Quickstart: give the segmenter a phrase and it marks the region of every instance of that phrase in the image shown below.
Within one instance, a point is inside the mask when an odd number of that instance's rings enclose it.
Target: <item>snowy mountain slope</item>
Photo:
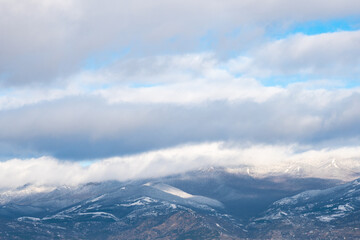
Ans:
[[[324,222],[330,222],[336,219],[346,217],[355,214],[360,214],[360,180],[356,180],[349,183],[324,190],[312,190],[301,193],[291,197],[285,198],[275,202],[266,213],[265,217],[257,219],[260,220],[283,219],[281,218],[287,219],[293,216],[307,218]]]
[[[266,232],[265,236],[270,238],[276,234],[280,234],[282,238],[303,239],[344,239],[344,237],[351,239],[360,239],[360,233],[359,227],[360,221],[360,178],[351,182],[331,188],[323,190],[316,190],[306,191],[291,197],[284,198],[273,203],[265,213],[248,225],[248,230],[254,232]]]
[[[338,181],[321,179],[303,178],[290,178],[286,175],[261,179],[252,177],[247,174],[228,173],[225,169],[213,169],[209,171],[203,170],[164,178],[127,182],[118,182],[114,181],[88,184],[74,187],[42,188],[28,185],[18,189],[1,193],[0,212],[0,235],[7,239],[137,239],[218,239],[272,239],[297,239],[326,238],[324,234],[331,232],[333,236],[340,236],[350,231],[355,236],[360,232],[355,229],[359,218],[360,181],[354,181],[340,186]]]
[[[219,208],[223,208],[224,207],[222,203],[217,200],[209,198],[204,196],[194,195],[190,194],[172,186],[165,184],[162,183],[158,184],[153,184],[155,185],[150,184],[147,186],[151,186],[154,187],[154,188],[173,195],[183,198],[188,199],[197,203],[206,205]]]
[[[239,221],[235,222],[232,218],[221,211],[222,207],[218,201],[205,197],[187,194],[188,198],[183,198],[184,192],[169,185],[161,184],[155,187],[139,183],[129,183],[125,185],[115,182],[96,183],[72,189],[75,193],[63,188],[51,193],[35,193],[19,198],[7,199],[7,204],[0,206],[4,209],[14,208],[15,204],[20,210],[11,215],[6,213],[7,223],[0,222],[0,236],[16,236],[16,238],[25,239],[29,236],[33,239],[65,238],[70,239],[76,238],[83,239],[99,239],[99,236],[111,238],[120,236],[126,239],[131,239],[140,234],[133,234],[134,228],[143,233],[146,240],[146,234],[154,235],[181,235],[183,230],[186,237],[189,232],[195,236],[214,237],[236,235],[241,232],[242,226]],[[70,205],[59,209],[60,205],[56,203],[57,198],[52,196],[58,195],[60,203],[63,197],[75,196],[80,198],[78,192],[82,192],[81,197],[86,196],[88,197]],[[31,206],[31,202],[35,202],[40,209],[39,211],[27,211],[27,206]],[[51,197],[56,206],[50,209],[46,208]],[[154,228],[161,226],[164,232],[154,232]],[[168,232],[167,227],[172,228],[175,232]],[[177,227],[173,226],[175,221]]]

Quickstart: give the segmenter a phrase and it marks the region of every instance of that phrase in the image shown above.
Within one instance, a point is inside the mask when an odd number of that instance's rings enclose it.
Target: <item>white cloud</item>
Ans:
[[[264,87],[259,82],[254,79],[248,78],[237,78],[230,74],[213,54],[184,54],[186,55],[164,56],[150,57],[121,62],[107,71],[112,86],[110,89],[103,89],[95,92],[111,103],[127,102],[146,103],[165,103],[192,104],[210,101],[223,100],[229,101],[252,100],[258,102],[262,102],[271,97],[283,91],[283,89],[276,87]]]
[[[264,87],[254,79],[249,78],[233,77],[222,65],[213,54],[204,53],[200,54],[189,54],[169,56],[169,55],[120,61],[110,67],[94,71],[84,71],[63,79],[64,85],[53,85],[46,87],[16,88],[10,91],[4,90],[0,96],[0,110],[12,109],[43,102],[77,96],[87,97],[92,96],[100,96],[110,103],[160,103],[193,104],[211,101],[225,100],[230,101],[251,100],[261,102],[285,90],[278,87]]]
[[[48,87],[15,88],[11,90],[3,90],[0,96],[0,110],[13,109],[32,104],[32,105],[66,98],[77,97],[89,98],[94,97],[99,97],[111,104],[125,103],[148,104],[184,104],[189,105],[217,101],[223,101],[236,102],[251,101],[259,103],[265,102],[277,97],[285,97],[291,95],[306,102],[306,99],[312,99],[312,105],[314,100],[323,102],[324,107],[331,100],[339,100],[359,91],[355,89],[341,89],[344,83],[331,80],[318,80],[292,84],[287,87],[273,86],[265,86],[254,78],[246,77],[237,77],[233,74],[245,60],[234,59],[226,63],[219,61],[214,54],[206,53],[199,54],[169,55],[133,59],[120,61],[107,68],[91,71],[84,71],[62,79],[63,84],[59,85],[54,84]],[[334,85],[338,90],[325,90]],[[260,75],[267,71],[264,67],[263,72],[254,75]],[[250,75],[255,72],[248,69]],[[272,71],[276,71],[275,67]]]
[[[310,36],[301,34],[291,35],[287,38],[268,43],[258,49],[249,56],[245,57],[240,57],[236,60],[234,59],[229,61],[229,68],[234,72],[239,72],[249,76],[262,77],[268,77],[282,75],[286,76],[291,75],[305,75],[322,77],[326,78],[351,79],[357,79],[360,72],[360,31],[353,31],[351,32],[344,32],[326,33]]]
[[[194,145],[187,145],[123,157],[116,157],[100,160],[87,167],[83,167],[78,163],[61,161],[48,157],[28,159],[13,159],[0,163],[0,188],[4,189],[18,187],[28,183],[38,185],[56,186],[65,185],[75,185],[88,182],[112,180],[117,180],[121,181],[159,177],[212,167],[228,167],[230,172],[246,173],[248,168],[253,175],[258,177],[276,174],[283,174],[292,168],[302,168],[303,176],[310,177],[336,177],[346,179],[353,177],[353,170],[360,169],[360,148],[356,147],[299,151],[303,147],[294,145],[255,145],[249,147],[229,144],[222,142],[213,142]],[[336,169],[329,169],[325,167],[331,165],[336,161]],[[339,175],[338,169],[339,165],[342,169]]]

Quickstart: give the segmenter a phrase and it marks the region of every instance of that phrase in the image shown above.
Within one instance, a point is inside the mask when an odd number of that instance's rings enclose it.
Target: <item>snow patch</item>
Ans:
[[[62,220],[66,218],[72,218],[71,216],[63,214],[57,214],[49,217],[45,217],[40,220],[47,220],[56,219],[60,219]]]
[[[183,198],[189,198],[194,197],[194,195],[187,193],[179,189],[166,184],[155,184],[157,185],[153,185],[153,187],[164,192],[177,196]]]
[[[55,187],[39,186],[30,185],[23,188],[19,189],[10,190],[0,193],[0,204],[5,204],[10,201],[14,198],[22,197],[33,194],[44,193],[50,192],[56,189]]]
[[[339,169],[338,165],[336,164],[336,160],[334,158],[332,161],[332,166],[334,166],[334,167]]]
[[[136,206],[141,206],[146,204],[142,203],[139,199],[138,201],[136,201],[132,203],[123,204],[119,204],[119,206],[127,207]]]
[[[320,216],[316,218],[323,222],[329,222],[339,217],[342,217],[346,215],[343,213],[336,213],[338,214],[334,214],[326,216]]]
[[[71,208],[64,211],[64,212],[69,213],[74,211],[82,207],[82,205],[76,205],[78,206],[71,207]]]
[[[101,199],[105,196],[107,195],[105,194],[101,195],[100,196],[86,202],[88,203],[92,203],[97,201]]]
[[[92,215],[92,218],[98,217],[109,218],[114,219],[116,221],[120,220],[112,214],[105,212],[86,212],[84,213],[79,213],[79,215]]]
[[[320,216],[316,218],[323,222],[329,222],[333,220],[334,220],[334,218],[330,216]]]
[[[20,217],[16,220],[21,221],[40,221],[40,218],[33,217],[23,216],[25,217]]]
[[[297,203],[301,200],[301,201],[308,200],[311,198],[316,196],[324,192],[321,190],[311,190],[295,195],[295,196],[282,199],[279,200],[274,203],[276,205],[284,205],[289,204],[293,205]]]
[[[340,205],[336,208],[339,210],[342,211],[350,211],[354,210],[354,207],[353,207],[348,203],[344,205]]]
[[[140,198],[139,198],[132,200],[134,202],[128,203],[118,204],[118,206],[128,207],[135,206],[141,206],[145,205],[149,203],[158,202],[158,201],[149,197],[142,197]]]

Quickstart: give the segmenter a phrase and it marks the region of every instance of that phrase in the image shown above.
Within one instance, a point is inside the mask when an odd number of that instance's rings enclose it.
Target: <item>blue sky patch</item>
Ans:
[[[312,21],[300,22],[292,24],[288,27],[283,26],[275,25],[270,26],[267,30],[268,34],[271,38],[280,39],[285,38],[289,36],[294,34],[301,33],[307,35],[314,35],[326,33],[330,33],[342,31],[354,31],[360,29],[360,17],[350,17],[348,18],[339,19],[323,20],[316,20]]]
[[[128,47],[118,51],[106,51],[94,53],[89,56],[85,61],[83,65],[83,68],[87,70],[97,70],[101,68],[105,67],[121,59],[127,55],[128,54],[129,54],[131,49]]]

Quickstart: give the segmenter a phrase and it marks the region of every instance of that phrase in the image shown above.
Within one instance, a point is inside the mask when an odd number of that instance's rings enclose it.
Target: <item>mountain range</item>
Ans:
[[[325,239],[360,238],[359,222],[360,192],[360,180],[355,180],[347,183],[334,179],[294,177],[287,175],[280,175],[256,178],[248,174],[235,173],[223,168],[210,168],[177,175],[154,179],[147,179],[123,182],[113,181],[86,184],[75,186],[62,186],[58,187],[26,185],[16,189],[2,191],[0,195],[0,239]]]

